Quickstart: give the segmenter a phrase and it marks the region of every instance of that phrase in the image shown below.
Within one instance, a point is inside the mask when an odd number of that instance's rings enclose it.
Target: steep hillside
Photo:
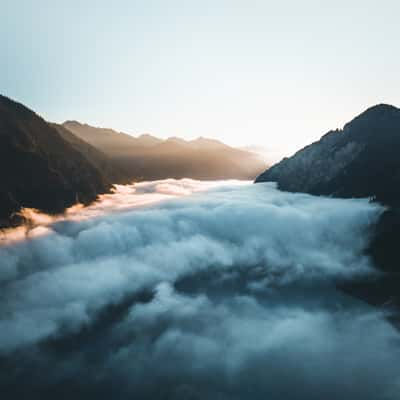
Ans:
[[[60,136],[57,130],[28,108],[3,96],[0,96],[0,228],[19,221],[14,214],[24,207],[30,207],[51,213],[61,212],[67,207],[77,202],[88,203],[96,199],[97,195],[108,191],[111,187],[111,183],[78,151]]]
[[[275,181],[282,190],[305,192],[314,194],[333,195],[340,197],[372,197],[386,204],[395,205],[400,204],[400,109],[389,105],[382,104],[370,108],[344,126],[343,130],[330,131],[318,141],[304,148],[291,157],[286,158],[257,177],[256,182]]]

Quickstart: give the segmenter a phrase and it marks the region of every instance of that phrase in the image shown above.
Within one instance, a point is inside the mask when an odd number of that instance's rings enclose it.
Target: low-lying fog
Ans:
[[[386,320],[382,310],[372,308],[334,289],[338,281],[375,273],[364,251],[368,243],[370,229],[383,209],[364,200],[342,200],[279,192],[273,184],[242,185],[236,182],[214,183],[168,180],[118,188],[117,193],[105,196],[89,209],[75,209],[58,219],[33,216],[41,234],[20,241],[6,240],[0,250],[0,391],[6,399],[30,398],[51,399],[324,399],[398,399],[400,391],[400,335]],[[129,210],[134,206],[148,204],[151,200],[171,200]]]

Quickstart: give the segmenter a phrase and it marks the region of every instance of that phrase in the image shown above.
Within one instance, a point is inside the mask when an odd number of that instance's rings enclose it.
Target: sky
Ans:
[[[97,126],[109,127],[136,135],[147,132],[160,137],[177,136],[189,139],[201,136],[213,137],[235,146],[258,145],[265,147],[273,157],[288,155],[315,140],[331,129],[339,128],[369,106],[382,102],[400,106],[400,54],[398,50],[400,34],[400,3],[396,0],[371,1],[363,0],[311,1],[205,0],[201,1],[121,0],[108,1],[98,0],[2,0],[0,32],[0,92],[27,105],[49,120],[57,122],[74,119]]]

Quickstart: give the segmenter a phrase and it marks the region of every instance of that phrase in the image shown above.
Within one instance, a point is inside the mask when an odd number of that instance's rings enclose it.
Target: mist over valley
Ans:
[[[400,400],[400,102],[399,1],[338,0],[329,3],[320,1],[216,0],[189,1],[169,0],[2,0],[0,34],[0,394],[2,400]]]

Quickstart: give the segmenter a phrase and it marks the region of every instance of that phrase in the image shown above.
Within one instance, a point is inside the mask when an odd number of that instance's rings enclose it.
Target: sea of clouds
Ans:
[[[7,398],[150,399],[399,399],[400,336],[386,320],[384,313],[336,290],[337,283],[376,273],[365,253],[370,237],[371,228],[382,212],[382,208],[365,200],[343,200],[280,192],[273,184],[243,185],[233,181],[223,184],[167,180],[119,188],[115,194],[102,198],[91,210],[82,209],[45,223],[45,234],[5,243],[0,249],[0,388]],[[138,201],[143,194],[154,201]],[[37,220],[34,229],[43,228]]]

